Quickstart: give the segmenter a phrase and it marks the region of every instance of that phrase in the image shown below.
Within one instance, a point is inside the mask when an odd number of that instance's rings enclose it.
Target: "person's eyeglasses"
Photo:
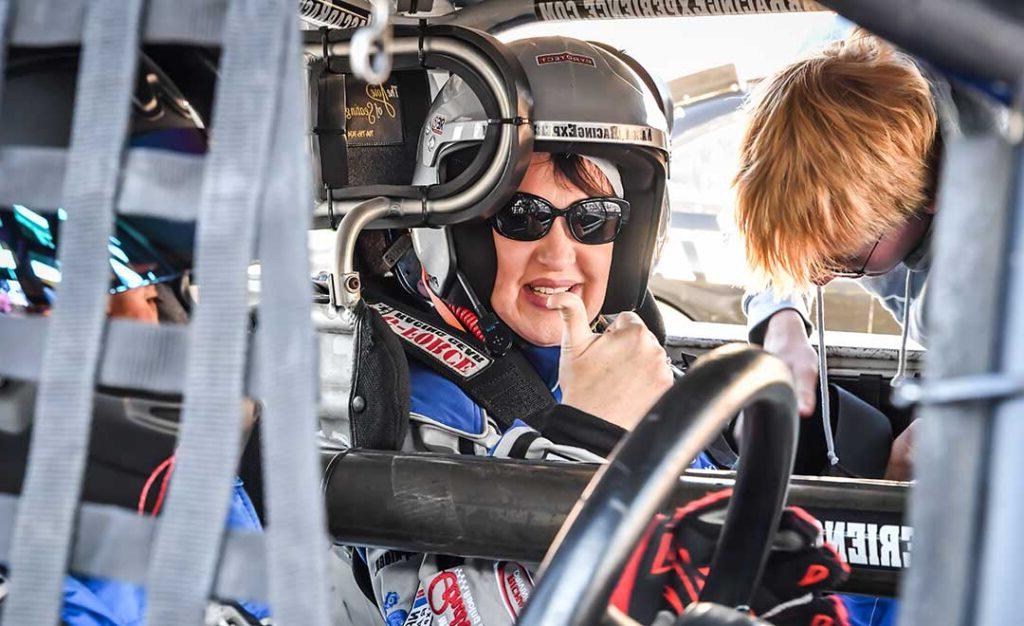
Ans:
[[[547,236],[557,216],[564,216],[574,239],[584,244],[593,245],[605,244],[614,241],[628,221],[630,210],[629,202],[620,198],[608,197],[588,198],[575,202],[563,209],[557,208],[543,198],[523,192],[516,192],[506,207],[491,219],[492,228],[505,238],[520,241],[535,241]]]
[[[919,212],[898,228],[882,235],[870,247],[866,246],[858,253],[847,258],[837,261],[827,274],[814,281],[817,285],[824,285],[834,278],[849,278],[853,279],[884,275],[891,271],[911,253],[920,243],[931,224],[933,214],[926,212]]]
[[[884,274],[891,270],[888,268],[882,271],[872,271],[868,270],[872,258],[884,238],[884,235],[876,240],[868,252],[866,256],[862,255],[858,258],[851,259],[848,263],[841,267],[831,270],[830,273],[833,278],[845,278],[856,279],[868,276],[874,276]],[[863,261],[859,260],[863,257]]]

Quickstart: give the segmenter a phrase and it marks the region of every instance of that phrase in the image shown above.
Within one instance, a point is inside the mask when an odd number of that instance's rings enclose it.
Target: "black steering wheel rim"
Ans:
[[[732,497],[701,600],[734,607],[747,605],[761,576],[786,497],[798,430],[797,404],[789,369],[778,359],[758,349],[732,344],[709,353],[666,393],[639,425],[623,440],[591,482],[554,541],[542,567],[540,579],[518,623],[522,626],[595,624],[603,620],[617,578],[648,523],[668,499],[679,476],[734,415],[744,410],[741,457]]]

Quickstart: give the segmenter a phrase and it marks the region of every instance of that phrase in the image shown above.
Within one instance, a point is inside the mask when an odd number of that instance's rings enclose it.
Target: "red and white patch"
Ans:
[[[430,582],[426,593],[427,601],[431,611],[437,619],[438,626],[477,626],[483,623],[462,568],[456,568],[438,573]]]
[[[567,51],[559,53],[552,53],[536,56],[536,62],[538,66],[557,63],[572,63],[591,66],[596,68],[596,62],[592,57],[580,54],[573,53]]]
[[[381,315],[384,320],[399,337],[417,348],[440,364],[467,380],[480,373],[492,363],[491,358],[453,335],[386,305],[379,303],[372,305]]]
[[[501,591],[504,604],[511,618],[516,620],[524,608],[533,588],[533,581],[528,571],[518,563],[506,561],[501,561],[494,564],[494,569],[498,587]]]
[[[430,626],[433,620],[432,613],[426,600],[423,588],[420,586],[414,599],[412,609],[402,626]]]

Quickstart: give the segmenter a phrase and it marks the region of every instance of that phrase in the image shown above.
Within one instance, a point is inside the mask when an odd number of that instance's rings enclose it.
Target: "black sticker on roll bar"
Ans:
[[[346,93],[345,122],[348,146],[378,146],[401,145],[405,142],[400,91],[397,83],[389,81],[383,85],[370,85],[350,75],[346,77],[345,91]]]
[[[300,18],[319,26],[325,26],[329,28],[346,29],[358,28],[367,25],[370,20],[370,13],[361,7],[349,4],[343,0],[300,0]]]
[[[900,571],[910,566],[913,528],[903,522],[902,516],[892,513],[847,510],[832,508],[821,508],[805,507],[807,511],[816,517],[823,525],[825,540],[834,546],[841,556],[852,566],[860,569]]]
[[[541,21],[673,17],[704,16],[794,12],[826,10],[813,0],[535,0],[535,15]]]

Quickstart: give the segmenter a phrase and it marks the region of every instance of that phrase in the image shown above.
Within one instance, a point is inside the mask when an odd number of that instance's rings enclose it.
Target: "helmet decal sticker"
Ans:
[[[539,55],[535,57],[537,65],[545,65],[555,63],[572,63],[591,66],[596,68],[596,62],[592,57],[585,55],[565,51],[560,53],[554,53]]]
[[[443,135],[446,122],[446,118],[440,115],[436,115],[431,119],[430,124],[430,131],[437,135]]]
[[[536,139],[541,140],[560,141],[581,139],[598,142],[637,144],[667,150],[668,140],[666,134],[662,130],[646,126],[600,123],[561,121],[537,121],[533,123]]]

